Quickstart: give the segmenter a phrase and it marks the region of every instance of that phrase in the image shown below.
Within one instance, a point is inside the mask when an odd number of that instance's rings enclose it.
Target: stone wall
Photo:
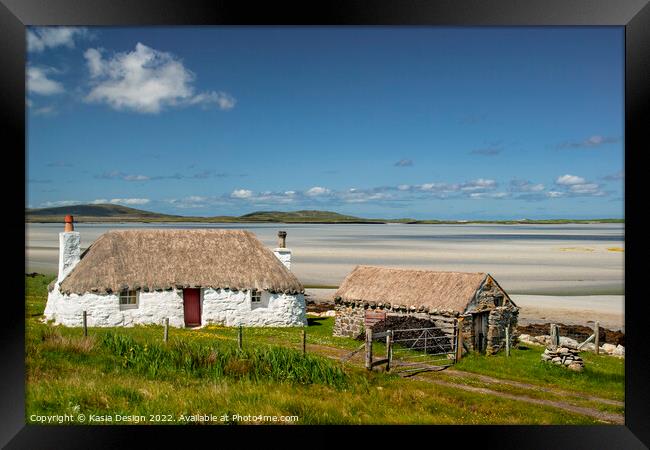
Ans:
[[[59,260],[57,281],[62,281],[72,270],[80,260],[80,233],[73,231],[71,232],[65,232],[59,233]]]
[[[440,310],[433,308],[428,308],[422,307],[418,308],[401,305],[383,304],[370,304],[369,302],[357,301],[348,301],[337,299],[335,301],[335,309],[336,313],[333,331],[333,336],[338,336],[357,337],[364,329],[364,319],[366,310],[385,311],[387,316],[411,315],[418,318],[430,320],[434,322],[436,327],[446,328],[452,332],[455,321],[459,314],[450,310]],[[467,328],[466,323],[463,328]]]
[[[303,294],[289,295],[289,294],[262,292],[261,302],[253,305],[250,300],[250,291],[242,291],[234,292],[224,289],[204,289],[202,299],[202,320],[203,324],[211,323],[229,326],[271,326],[275,327],[290,326],[302,326],[307,324],[306,313],[306,306]]]
[[[88,326],[95,327],[131,326],[139,324],[162,324],[165,318],[169,318],[171,327],[185,327],[182,290],[175,290],[138,293],[138,308],[121,309],[118,294],[105,294],[63,295],[56,286],[49,294],[44,314],[46,320],[51,320],[55,323],[73,327],[82,326],[83,311],[87,312]],[[201,289],[201,315],[202,325],[213,323],[229,326],[301,326],[307,324],[304,294],[291,295],[276,293],[263,292],[261,304],[252,304],[250,300],[250,291],[233,291],[226,289]]]
[[[335,305],[335,322],[333,328],[333,336],[357,337],[364,329],[364,322],[365,310],[362,304],[360,307],[355,304],[345,304],[338,302]]]
[[[518,314],[518,309],[510,304],[505,306],[493,308],[489,314],[488,323],[487,344],[486,353],[491,354],[495,353],[501,349],[505,349],[506,327],[510,326],[509,338],[511,349],[514,343],[514,336],[517,324]]]
[[[333,332],[333,336],[343,336],[356,337],[363,331],[365,311],[370,310],[384,311],[389,315],[409,315],[434,321],[437,327],[442,327],[452,331],[455,320],[460,317],[464,318],[462,328],[464,344],[468,348],[474,351],[474,330],[472,313],[489,312],[488,322],[486,354],[493,354],[505,347],[505,328],[509,325],[511,330],[510,339],[512,347],[518,316],[518,308],[509,301],[508,297],[493,279],[488,278],[469,303],[466,311],[462,314],[452,310],[440,310],[436,308],[422,307],[377,303],[377,304],[365,301],[351,301],[340,299],[335,299],[336,317]]]
[[[284,248],[275,248],[273,251],[274,255],[283,263],[288,270],[291,270],[291,262],[292,252],[290,249]]]

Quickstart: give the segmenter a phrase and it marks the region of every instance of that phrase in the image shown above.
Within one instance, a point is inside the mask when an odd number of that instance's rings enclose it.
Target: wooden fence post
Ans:
[[[302,352],[304,356],[306,353],[306,330],[303,326],[302,333]]]
[[[599,323],[597,320],[594,325],[594,336],[595,352],[598,356],[599,352]]]
[[[167,318],[165,319],[164,330],[164,342],[167,343],[168,341],[169,323],[169,318]]]
[[[386,372],[390,371],[391,362],[392,358],[392,344],[393,332],[390,330],[387,331],[386,340],[386,360],[387,358]]]
[[[238,329],[238,349],[241,350],[242,350],[243,347],[242,342],[242,333],[243,335],[242,329],[242,325],[240,325]]]
[[[372,362],[373,358],[372,351],[372,331],[371,327],[366,329],[365,358],[365,368],[368,370],[372,370]]]
[[[462,358],[463,340],[463,336],[462,331],[464,318],[461,317],[457,319],[456,324],[456,361],[457,363]]]
[[[509,357],[510,357],[510,338],[509,334],[510,324],[508,324],[505,329],[506,350],[506,356]]]
[[[556,349],[559,344],[559,330],[557,325],[555,324],[550,324],[550,345],[551,349]]]
[[[83,322],[83,333],[84,337],[86,337],[88,336],[87,327],[87,313],[84,309],[82,318]]]

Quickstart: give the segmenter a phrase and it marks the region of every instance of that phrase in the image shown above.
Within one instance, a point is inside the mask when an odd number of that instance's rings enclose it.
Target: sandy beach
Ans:
[[[81,244],[84,249],[108,229],[151,227],[194,228],[201,227],[238,228],[251,230],[267,247],[274,248],[278,229],[288,231],[287,244],[293,250],[292,270],[306,286],[337,286],[357,264],[364,264],[446,271],[490,272],[521,308],[521,321],[566,321],[573,318],[577,321],[597,320],[616,328],[623,327],[624,296],[624,226],[620,224],[530,225],[405,225],[240,224],[78,224],[76,229],[81,232]],[[55,273],[57,266],[59,224],[26,224],[26,272]],[[318,296],[328,295],[324,289]]]

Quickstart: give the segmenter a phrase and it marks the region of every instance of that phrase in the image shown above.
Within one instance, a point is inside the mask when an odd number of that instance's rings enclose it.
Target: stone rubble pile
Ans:
[[[547,361],[559,365],[565,365],[568,369],[579,372],[583,371],[584,367],[584,363],[582,359],[579,355],[579,351],[574,349],[569,349],[569,348],[560,346],[554,349],[546,348],[541,357],[542,361]]]
[[[525,344],[550,345],[551,341],[550,335],[531,336],[526,334],[522,334],[518,336],[520,342]],[[623,359],[625,355],[625,347],[621,345],[616,345],[605,343],[600,346],[599,350],[601,354],[605,354],[615,356]],[[560,346],[572,349],[576,349],[580,343],[573,339],[566,337],[560,337]],[[581,349],[581,351],[595,351],[595,344],[591,343],[586,343]]]

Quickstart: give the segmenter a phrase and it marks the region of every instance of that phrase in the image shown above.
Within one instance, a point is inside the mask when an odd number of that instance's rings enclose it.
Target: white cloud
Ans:
[[[150,202],[150,200],[146,198],[115,198],[110,200],[110,203],[115,204],[136,205],[142,205],[146,204]]]
[[[599,189],[601,188],[600,184],[588,182],[585,178],[573,175],[567,174],[556,178],[556,184],[563,189],[563,196],[604,196],[608,194]]]
[[[151,177],[145,175],[139,174],[128,174],[118,171],[112,171],[110,172],[106,172],[100,175],[96,176],[96,178],[109,179],[121,179],[125,181],[147,181],[151,179]]]
[[[198,94],[193,97],[189,99],[187,103],[193,105],[199,104],[208,105],[213,103],[217,105],[221,110],[229,110],[233,108],[236,104],[236,100],[230,95],[224,92],[219,91],[219,92],[211,91]]]
[[[28,51],[33,52],[40,52],[48,48],[62,47],[75,48],[75,38],[80,37],[86,37],[90,34],[86,28],[66,27],[40,27],[38,28],[30,28],[27,32],[27,41]]]
[[[142,175],[127,175],[123,177],[124,180],[129,181],[146,181],[150,179],[148,176]]]
[[[623,180],[625,177],[624,170],[623,172],[622,170],[615,173],[604,176],[604,177],[601,178],[608,181],[616,181]]]
[[[85,203],[77,200],[61,200],[59,201],[47,201],[41,204],[41,207],[52,207],[67,206],[81,204]]]
[[[511,180],[510,185],[510,190],[513,192],[542,192],[545,188],[544,184],[538,183],[536,184],[526,180],[514,179],[516,180]]]
[[[314,197],[326,195],[330,193],[331,192],[329,189],[318,186],[316,186],[307,190],[305,193],[307,196]]]
[[[56,115],[57,111],[55,107],[51,105],[47,106],[45,106],[33,109],[33,111],[34,115],[45,116],[49,116]]]
[[[394,166],[399,167],[408,167],[413,166],[413,161],[409,159],[402,159],[394,163]]]
[[[465,183],[461,186],[461,190],[466,191],[471,191],[491,189],[495,188],[497,185],[496,181],[491,179],[486,179],[481,178]]]
[[[597,194],[599,191],[599,185],[594,183],[587,183],[585,184],[574,184],[569,187],[569,191],[575,194]]]
[[[581,141],[564,142],[558,145],[557,148],[592,148],[601,146],[605,144],[610,144],[614,143],[619,142],[618,138],[602,136],[603,135],[593,135]]]
[[[29,66],[27,69],[27,75],[26,79],[27,89],[30,93],[42,95],[52,95],[64,92],[64,89],[62,84],[47,77],[48,73],[52,72],[52,69]]]
[[[183,65],[182,61],[173,54],[156,50],[138,42],[133,52],[117,53],[111,57],[104,59],[101,49],[88,49],[84,54],[91,78],[92,87],[85,99],[89,102],[105,103],[117,110],[130,110],[142,113],[157,113],[168,106],[209,105],[213,104],[223,110],[233,109],[237,101],[227,93],[211,91],[195,94],[193,84],[196,76]]]
[[[244,189],[236,189],[229,195],[233,198],[240,199],[248,199],[252,197],[254,193],[250,190]]]
[[[578,184],[583,184],[585,183],[585,179],[581,177],[573,175],[567,174],[564,175],[559,177],[558,177],[555,182],[559,185],[564,185],[566,186]]]
[[[469,197],[473,199],[483,199],[488,198],[499,199],[504,198],[508,196],[508,193],[504,192],[474,192],[469,194]]]

